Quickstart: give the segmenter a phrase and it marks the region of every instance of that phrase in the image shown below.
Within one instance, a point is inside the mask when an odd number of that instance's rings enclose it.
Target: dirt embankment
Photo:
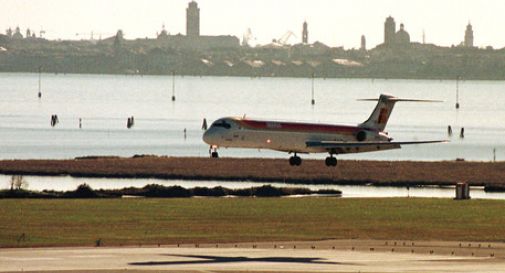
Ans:
[[[391,185],[449,185],[459,182],[467,182],[473,185],[486,185],[505,186],[505,162],[492,163],[488,162],[455,162],[451,161],[433,162],[387,161],[362,161],[340,160],[337,167],[326,167],[322,160],[305,160],[301,166],[292,168],[285,159],[241,158],[222,158],[218,159],[182,157],[163,157],[145,156],[130,158],[106,157],[92,157],[84,159],[66,160],[8,160],[0,161],[0,173],[4,174],[37,175],[69,175],[81,177],[153,178],[170,179],[254,181],[276,181],[294,183],[360,184]]]

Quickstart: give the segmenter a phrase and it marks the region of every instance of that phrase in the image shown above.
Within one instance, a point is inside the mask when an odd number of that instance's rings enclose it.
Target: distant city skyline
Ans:
[[[331,46],[342,46],[346,48],[359,48],[361,44],[361,36],[365,35],[368,49],[384,42],[384,24],[386,17],[393,16],[398,26],[404,24],[412,42],[422,43],[424,30],[426,43],[431,43],[443,46],[457,45],[463,42],[467,24],[471,22],[474,34],[474,45],[478,47],[492,46],[496,48],[505,48],[505,37],[502,33],[501,26],[505,26],[505,18],[502,14],[505,9],[505,1],[490,0],[474,1],[437,1],[433,0],[417,1],[384,0],[372,1],[359,0],[353,1],[310,0],[279,0],[275,1],[263,0],[246,1],[236,0],[196,0],[200,9],[200,35],[233,35],[241,39],[249,27],[258,44],[266,44],[291,30],[296,36],[287,41],[292,44],[301,42],[303,21],[308,21],[308,43],[319,41]],[[1,0],[0,21],[0,31],[4,34],[6,29],[20,27],[24,36],[27,27],[38,35],[41,29],[45,31],[44,37],[51,39],[89,39],[92,31],[95,39],[109,37],[115,34],[118,29],[122,29],[127,39],[153,37],[162,30],[162,24],[170,34],[186,34],[186,9],[190,0],[149,0],[145,1],[119,0]]]

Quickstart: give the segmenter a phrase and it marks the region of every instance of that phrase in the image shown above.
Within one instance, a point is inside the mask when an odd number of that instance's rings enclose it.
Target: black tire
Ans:
[[[293,156],[289,158],[289,163],[291,166],[295,166],[296,164],[295,156],[294,158]]]
[[[295,159],[295,164],[296,166],[300,166],[302,162],[302,159],[300,157],[296,156]]]
[[[325,165],[329,167],[330,165],[331,167],[331,157],[326,157],[325,161]]]
[[[326,166],[330,167],[331,166],[336,166],[337,164],[337,159],[334,157],[327,157],[325,160],[325,162]]]

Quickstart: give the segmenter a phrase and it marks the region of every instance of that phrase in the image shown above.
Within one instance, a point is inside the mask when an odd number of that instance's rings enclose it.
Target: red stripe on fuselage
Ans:
[[[262,130],[284,131],[293,132],[300,132],[323,133],[354,134],[364,129],[362,128],[351,126],[321,124],[306,123],[290,122],[264,121],[252,120],[237,120],[243,127],[251,129]]]

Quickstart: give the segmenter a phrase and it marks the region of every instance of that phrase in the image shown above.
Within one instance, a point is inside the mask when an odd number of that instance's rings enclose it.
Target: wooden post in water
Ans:
[[[38,75],[39,73],[38,77],[39,75],[38,80],[38,98],[40,99],[42,95],[41,90],[41,74],[42,66],[39,66],[38,69]]]
[[[208,128],[207,122],[206,118],[204,118],[202,124],[202,128],[200,129],[204,130],[207,130]]]
[[[458,109],[459,109],[460,106],[459,101],[459,80],[460,76],[458,74],[456,84],[456,101],[455,108]]]
[[[176,100],[175,93],[175,73],[173,70],[172,75],[172,95],[171,100],[174,101]]]
[[[311,105],[315,105],[314,92],[314,78],[315,74],[313,72],[312,75],[312,79],[311,94]]]

